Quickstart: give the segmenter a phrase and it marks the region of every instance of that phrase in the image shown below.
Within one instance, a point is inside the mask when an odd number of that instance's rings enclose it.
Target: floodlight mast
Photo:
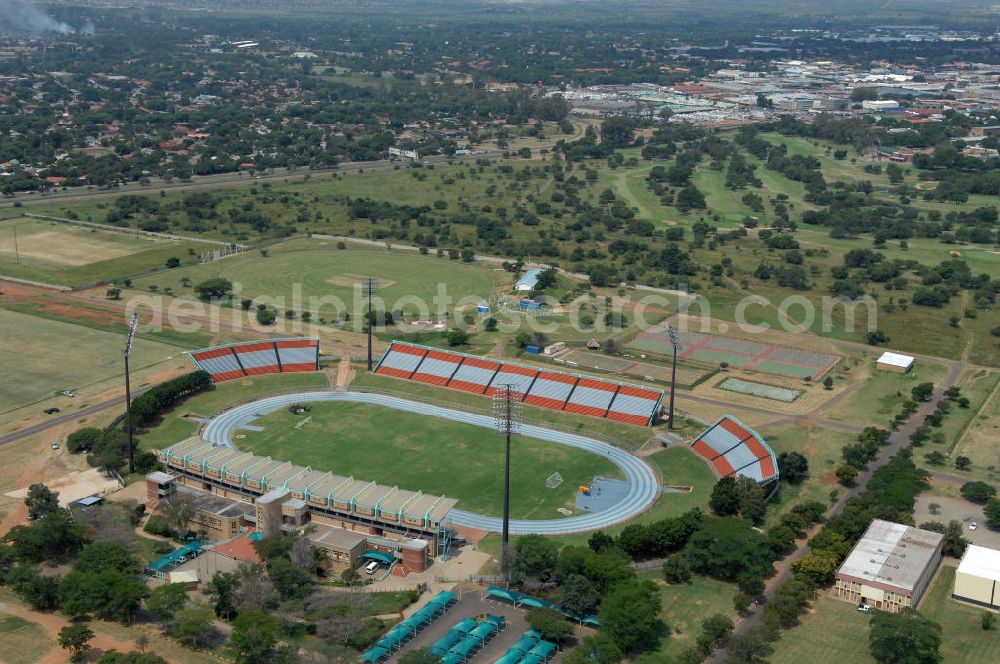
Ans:
[[[134,312],[130,321],[125,342],[122,348],[122,353],[124,360],[126,411],[127,443],[128,447],[128,469],[129,473],[134,473],[134,457],[133,434],[131,411],[130,379],[129,364],[129,356],[137,326],[139,322],[139,314]]]
[[[497,432],[505,437],[505,460],[502,537],[501,571],[505,581],[509,582],[509,527],[510,515],[509,511],[510,487],[511,435],[520,432],[523,420],[522,395],[512,384],[502,384],[495,389],[493,400],[494,417]]]
[[[378,292],[379,284],[377,278],[369,276],[365,278],[362,284],[362,293],[367,299],[367,367],[369,372],[373,370],[372,336],[373,319],[372,312],[372,298]]]
[[[668,425],[668,429],[674,430],[674,404],[676,384],[676,372],[678,345],[679,345],[677,333],[673,327],[668,321],[666,329],[673,351],[673,358],[671,376],[671,383],[669,404]]]

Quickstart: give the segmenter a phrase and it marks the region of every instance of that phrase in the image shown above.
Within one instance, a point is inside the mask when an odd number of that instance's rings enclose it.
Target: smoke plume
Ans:
[[[65,35],[77,32],[71,26],[64,22],[54,19],[31,0],[0,0],[0,32],[9,32],[35,34],[53,32]]]

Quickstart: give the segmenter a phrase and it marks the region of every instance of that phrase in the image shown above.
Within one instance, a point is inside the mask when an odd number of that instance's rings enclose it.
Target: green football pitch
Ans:
[[[309,412],[297,416],[283,409],[252,422],[264,430],[239,432],[233,442],[238,448],[317,469],[425,493],[442,494],[459,500],[458,508],[498,517],[502,512],[502,490],[504,451],[503,439],[491,429],[364,404],[344,403],[314,403]],[[511,518],[560,518],[559,507],[573,508],[576,489],[597,475],[614,478],[623,477],[616,467],[604,458],[573,448],[516,435],[512,440],[511,485]],[[546,479],[557,471],[564,480],[557,488],[547,488]]]
[[[471,304],[490,297],[506,275],[479,264],[470,264],[441,257],[419,255],[414,252],[348,244],[346,249],[338,250],[336,241],[315,238],[292,240],[269,248],[266,257],[255,251],[209,263],[162,272],[135,280],[136,287],[145,288],[155,284],[158,288],[170,287],[179,295],[194,296],[193,290],[181,282],[187,277],[194,286],[205,279],[221,276],[233,282],[237,297],[262,297],[280,298],[279,308],[324,313],[337,305],[319,298],[336,298],[351,310],[357,296],[356,287],[367,275],[379,279],[379,296],[384,300],[386,309],[415,311],[418,299],[432,307],[432,300],[439,292],[440,284],[453,299],[469,297]],[[309,298],[318,298],[314,306],[310,305]]]

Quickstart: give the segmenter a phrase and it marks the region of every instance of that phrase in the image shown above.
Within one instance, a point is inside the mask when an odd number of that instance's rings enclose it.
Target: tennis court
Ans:
[[[798,390],[773,386],[735,378],[728,378],[718,383],[717,388],[783,402],[789,403],[795,400],[802,392]]]
[[[724,362],[732,367],[745,370],[766,372],[788,377],[819,379],[837,363],[839,356],[805,351],[769,344],[694,332],[678,332],[679,359],[714,365]],[[673,350],[663,326],[639,333],[626,347],[641,352],[669,356]]]
[[[671,377],[671,368],[669,363],[657,364],[632,359],[574,350],[560,356],[558,362],[570,368],[585,368],[627,375],[647,380],[669,382]],[[715,369],[707,369],[678,362],[676,378],[679,385],[693,387],[715,373]]]

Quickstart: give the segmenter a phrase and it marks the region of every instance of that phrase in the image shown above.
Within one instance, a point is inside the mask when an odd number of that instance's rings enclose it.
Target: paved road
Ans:
[[[523,435],[583,450],[606,458],[621,470],[628,484],[628,490],[619,502],[604,511],[559,519],[511,519],[510,532],[516,534],[562,535],[599,530],[627,520],[647,510],[659,496],[660,488],[658,477],[642,459],[619,448],[590,438],[525,424],[522,428]],[[365,403],[462,422],[493,430],[495,423],[491,416],[463,412],[380,394],[332,391],[301,392],[267,398],[238,406],[212,418],[201,433],[203,439],[221,446],[231,446],[233,432],[262,416],[296,403],[324,401],[347,401]],[[451,524],[481,530],[500,532],[503,520],[454,508],[444,519]]]
[[[936,404],[943,396],[943,392],[958,381],[966,365],[962,362],[951,362],[948,375],[942,383],[936,387],[933,397],[929,402],[922,403],[908,421],[897,431],[892,434],[876,460],[869,464],[869,468],[859,475],[856,486],[848,489],[824,516],[829,519],[839,514],[851,498],[857,496],[863,491],[875,470],[887,464],[892,457],[909,444],[909,437],[916,428],[922,424],[925,416],[934,410]],[[765,603],[773,597],[777,588],[786,581],[792,578],[792,564],[809,554],[811,550],[807,540],[803,540],[796,550],[786,556],[776,564],[777,574],[769,579],[761,602]],[[763,611],[759,606],[755,611],[738,623],[733,633],[739,634],[761,624]],[[715,663],[725,662],[727,654],[725,649],[720,649],[708,661]]]
[[[72,422],[84,417],[89,416],[116,406],[123,406],[125,402],[125,397],[121,396],[92,405],[71,413],[64,414],[44,420],[20,430],[0,438],[0,446],[6,445],[49,429],[55,427]],[[133,397],[137,397],[154,386],[147,386],[141,389],[133,391]]]

